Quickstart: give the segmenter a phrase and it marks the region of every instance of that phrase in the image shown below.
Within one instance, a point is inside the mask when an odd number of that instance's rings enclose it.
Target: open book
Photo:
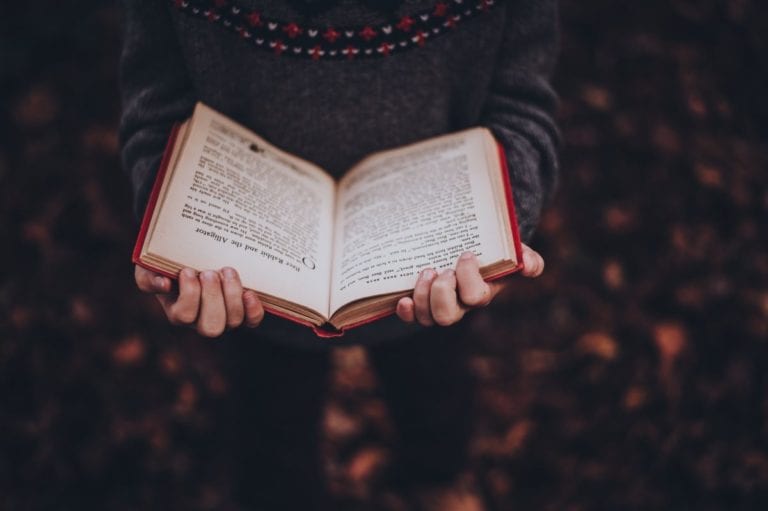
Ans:
[[[347,171],[338,183],[320,167],[276,148],[252,132],[199,102],[191,118],[173,128],[147,207],[133,255],[133,262],[174,279],[184,266],[200,270],[231,266],[238,271],[244,287],[257,291],[267,311],[314,328],[319,337],[340,335],[344,330],[394,313],[398,299],[411,294],[420,270],[430,267],[438,270],[454,266],[460,253],[471,250],[478,256],[483,276],[487,281],[522,269],[522,256],[504,153],[486,128],[475,128],[371,155]]]

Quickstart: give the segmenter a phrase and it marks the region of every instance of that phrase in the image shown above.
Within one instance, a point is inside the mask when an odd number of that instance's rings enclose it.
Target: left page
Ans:
[[[147,239],[146,252],[198,270],[234,267],[240,274],[244,287],[310,308],[325,316],[328,312],[331,265],[332,222],[335,187],[333,179],[321,169],[275,148],[243,127],[199,103],[194,113],[184,147],[173,169],[155,221]]]

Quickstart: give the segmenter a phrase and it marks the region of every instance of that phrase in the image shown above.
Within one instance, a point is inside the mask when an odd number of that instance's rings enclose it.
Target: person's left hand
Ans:
[[[447,326],[458,322],[469,310],[488,305],[492,300],[507,284],[508,280],[485,282],[480,274],[478,258],[471,252],[465,252],[460,257],[454,270],[450,269],[444,270],[439,274],[433,269],[429,268],[422,271],[419,276],[412,297],[404,297],[398,302],[396,312],[399,318],[408,323],[417,322],[424,326],[438,325]],[[525,277],[538,277],[544,271],[544,261],[541,255],[526,245],[522,245],[524,268],[521,273]]]

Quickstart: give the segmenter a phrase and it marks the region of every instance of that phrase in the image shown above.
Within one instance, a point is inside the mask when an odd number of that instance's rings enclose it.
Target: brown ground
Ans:
[[[481,382],[480,409],[467,477],[478,482],[493,510],[659,509],[766,509],[768,490],[768,151],[768,8],[757,0],[652,0],[632,2],[564,0],[563,9],[564,50],[556,84],[563,97],[561,120],[565,142],[560,193],[544,220],[535,244],[549,262],[546,274],[537,282],[520,282],[491,309],[468,319],[486,340],[474,350],[472,365]],[[231,504],[227,459],[220,448],[217,417],[228,392],[228,381],[213,355],[212,343],[167,325],[156,303],[134,290],[128,258],[134,234],[127,181],[118,170],[115,124],[118,113],[115,72],[120,30],[116,8],[109,2],[47,2],[4,4],[0,18],[0,327],[0,509],[222,509]],[[373,500],[392,510],[408,503],[383,489],[376,476],[387,459],[390,434],[382,402],[361,350],[338,350],[326,421],[329,476],[341,510],[367,509]]]

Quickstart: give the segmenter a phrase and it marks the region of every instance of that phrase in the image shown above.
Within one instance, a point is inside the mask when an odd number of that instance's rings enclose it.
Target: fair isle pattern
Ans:
[[[383,57],[425,45],[430,40],[452,30],[461,22],[488,11],[502,0],[440,0],[430,9],[395,19],[383,24],[352,27],[308,26],[265,17],[258,11],[245,9],[230,0],[169,0],[174,8],[188,15],[218,24],[258,48],[272,52],[277,55],[287,55],[315,60],[332,60]]]

